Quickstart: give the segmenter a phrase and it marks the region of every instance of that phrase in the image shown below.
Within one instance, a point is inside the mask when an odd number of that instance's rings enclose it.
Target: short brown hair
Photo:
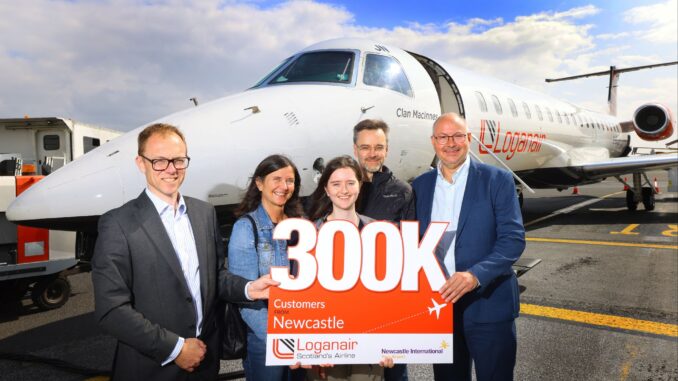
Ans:
[[[364,130],[376,130],[380,129],[384,132],[388,143],[388,138],[389,128],[387,124],[381,120],[371,119],[367,119],[360,122],[354,126],[353,131],[353,141],[355,145],[357,142],[357,137],[360,132]]]
[[[181,131],[175,126],[169,124],[161,123],[156,123],[146,127],[139,133],[138,138],[138,155],[142,155],[144,153],[145,145],[148,139],[152,136],[156,134],[166,136],[171,134],[175,134],[186,144],[185,138]]]

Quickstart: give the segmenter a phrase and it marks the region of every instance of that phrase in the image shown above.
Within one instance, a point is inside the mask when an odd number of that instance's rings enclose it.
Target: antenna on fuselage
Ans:
[[[193,102],[196,107],[197,107],[199,103],[198,102],[197,98],[195,97],[190,98],[188,99]]]
[[[640,66],[618,69],[614,66],[610,66],[609,70],[572,76],[553,79],[545,79],[546,83],[555,82],[595,76],[609,75],[609,83],[608,98],[609,114],[615,116],[617,113],[617,85],[619,77],[619,74],[627,72],[658,67],[667,66],[678,64],[678,61],[664,63]]]

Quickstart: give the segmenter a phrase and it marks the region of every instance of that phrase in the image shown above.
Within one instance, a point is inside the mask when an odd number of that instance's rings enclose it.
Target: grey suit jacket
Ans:
[[[208,354],[199,368],[191,374],[182,370],[172,362],[161,368],[161,364],[170,355],[179,337],[190,338],[195,336],[197,318],[191,296],[174,249],[155,207],[144,191],[138,198],[106,213],[99,220],[97,240],[92,263],[92,276],[95,294],[95,315],[101,327],[118,340],[113,370],[113,379],[128,380],[159,380],[214,379],[219,369],[218,337],[216,319],[216,307],[218,298],[239,302],[247,301],[244,292],[247,280],[229,273],[224,266],[224,249],[219,232],[215,210],[210,204],[184,196],[198,254],[203,312],[203,325],[200,338],[207,344]]]

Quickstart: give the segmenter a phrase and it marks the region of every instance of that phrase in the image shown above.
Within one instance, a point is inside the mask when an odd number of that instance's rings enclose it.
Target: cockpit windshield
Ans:
[[[305,53],[297,57],[286,65],[282,70],[274,72],[272,76],[261,81],[260,84],[266,84],[270,85],[297,82],[317,82],[345,84],[350,84],[352,80],[355,55],[353,52],[341,51],[322,51]]]
[[[413,95],[411,87],[407,78],[400,64],[394,58],[387,56],[372,54],[367,54],[365,62],[365,66],[363,78],[363,83],[369,86],[381,87],[398,92],[411,97]]]

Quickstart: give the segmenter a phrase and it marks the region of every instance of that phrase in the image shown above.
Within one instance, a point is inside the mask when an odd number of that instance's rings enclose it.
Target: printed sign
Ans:
[[[381,221],[368,224],[361,232],[348,221],[331,221],[324,224],[318,232],[310,221],[299,219],[287,219],[279,224],[274,231],[274,239],[288,239],[292,231],[299,231],[299,243],[288,250],[289,259],[297,262],[298,273],[296,277],[290,277],[288,268],[276,267],[271,270],[272,278],[281,282],[280,287],[270,290],[266,365],[313,364],[376,364],[385,356],[391,356],[396,363],[452,363],[452,305],[444,301],[437,291],[445,281],[444,274],[434,255],[434,249],[445,230],[446,223],[432,223],[420,243],[417,222],[402,222],[400,229],[394,224]]]

